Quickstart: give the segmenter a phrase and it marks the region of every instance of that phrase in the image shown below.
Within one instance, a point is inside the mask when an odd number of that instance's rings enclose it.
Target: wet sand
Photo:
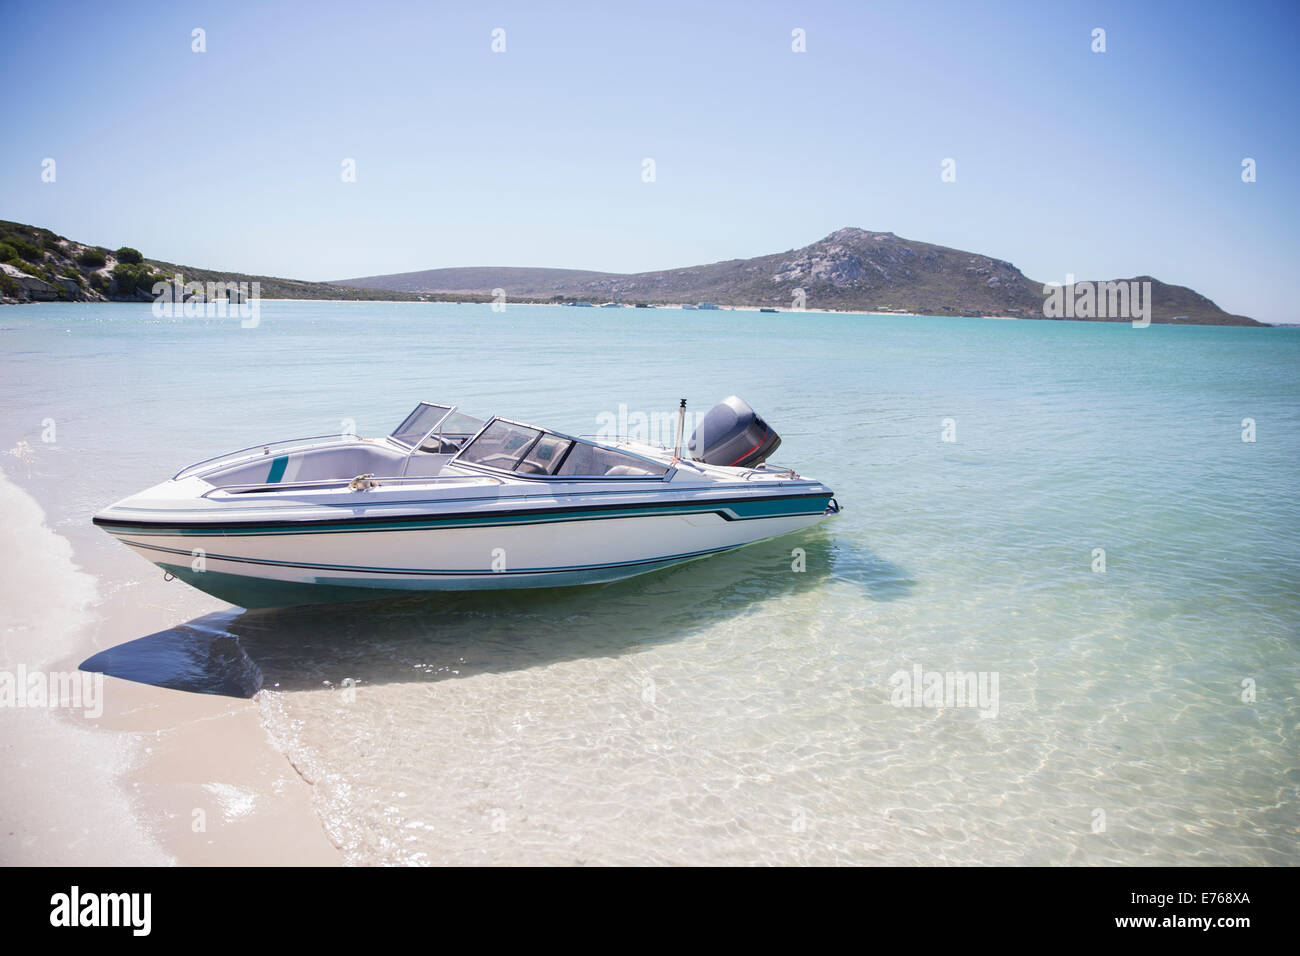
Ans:
[[[0,802],[0,864],[14,865],[338,865],[343,859],[324,832],[312,806],[313,788],[269,742],[258,701],[172,690],[103,676],[100,700],[90,690],[75,708],[65,686],[59,707],[39,706],[24,694],[0,708],[0,739],[6,767]],[[78,665],[97,650],[172,626],[168,611],[130,590],[103,595],[94,576],[78,569],[70,542],[47,528],[38,503],[0,471],[0,551],[6,571],[0,578],[0,606],[5,610],[0,672],[18,676],[61,674],[84,681]]]

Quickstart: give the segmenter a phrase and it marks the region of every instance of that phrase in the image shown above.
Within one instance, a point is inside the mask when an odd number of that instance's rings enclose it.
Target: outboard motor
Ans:
[[[708,411],[691,437],[688,448],[694,460],[713,465],[744,467],[756,466],[766,460],[780,445],[781,439],[752,408],[748,403],[736,396],[729,396]]]

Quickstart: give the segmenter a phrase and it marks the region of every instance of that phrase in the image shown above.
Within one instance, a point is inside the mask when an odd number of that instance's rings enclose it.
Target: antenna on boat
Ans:
[[[680,459],[681,455],[684,426],[684,422],[687,400],[683,397],[680,401],[679,414],[674,452],[674,459]]]

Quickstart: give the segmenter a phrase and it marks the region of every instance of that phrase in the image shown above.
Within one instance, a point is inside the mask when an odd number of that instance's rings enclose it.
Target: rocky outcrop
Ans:
[[[225,272],[218,272],[144,258],[139,251],[124,246],[115,251],[70,240],[43,228],[0,219],[0,285],[0,302],[7,304],[60,300],[152,302],[151,290],[157,281],[171,281],[178,273],[186,283],[256,284],[261,298],[381,300],[411,300],[419,297],[404,293],[382,292],[339,287],[331,284]],[[490,294],[479,298],[490,302]]]
[[[81,298],[82,289],[79,283],[74,279],[64,276],[58,276],[55,281],[59,288],[61,288],[69,299],[76,299]]]
[[[20,299],[24,298],[29,301],[50,301],[59,298],[58,291],[55,286],[41,279],[31,275],[7,263],[0,263],[0,269],[17,287],[20,292]]]

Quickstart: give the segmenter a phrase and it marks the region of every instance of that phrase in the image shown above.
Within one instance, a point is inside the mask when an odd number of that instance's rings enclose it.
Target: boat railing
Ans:
[[[794,479],[800,477],[793,467],[769,465],[765,463],[763,465],[747,470],[742,477],[747,481],[757,476],[762,477],[773,477],[785,479]]]
[[[671,449],[661,443],[646,439],[623,435],[612,437],[602,434],[581,434],[573,437],[596,444],[614,448],[619,445],[637,445],[671,453]]]
[[[354,434],[338,434],[317,436],[259,444],[197,462],[186,467],[174,476],[172,480],[179,480],[224,464],[235,464],[243,460],[252,459],[271,454],[272,450],[283,451],[288,449],[307,448],[342,441],[363,441],[361,437]]]
[[[294,482],[240,484],[214,487],[200,496],[206,498],[215,493],[222,492],[229,494],[250,494],[302,490],[327,490],[335,488],[344,488],[356,491],[364,491],[383,486],[400,485],[416,486],[450,482],[465,483],[481,483],[506,484],[504,480],[491,475],[468,476],[416,476],[404,477],[398,476],[376,477],[372,475],[362,475],[357,477]]]

